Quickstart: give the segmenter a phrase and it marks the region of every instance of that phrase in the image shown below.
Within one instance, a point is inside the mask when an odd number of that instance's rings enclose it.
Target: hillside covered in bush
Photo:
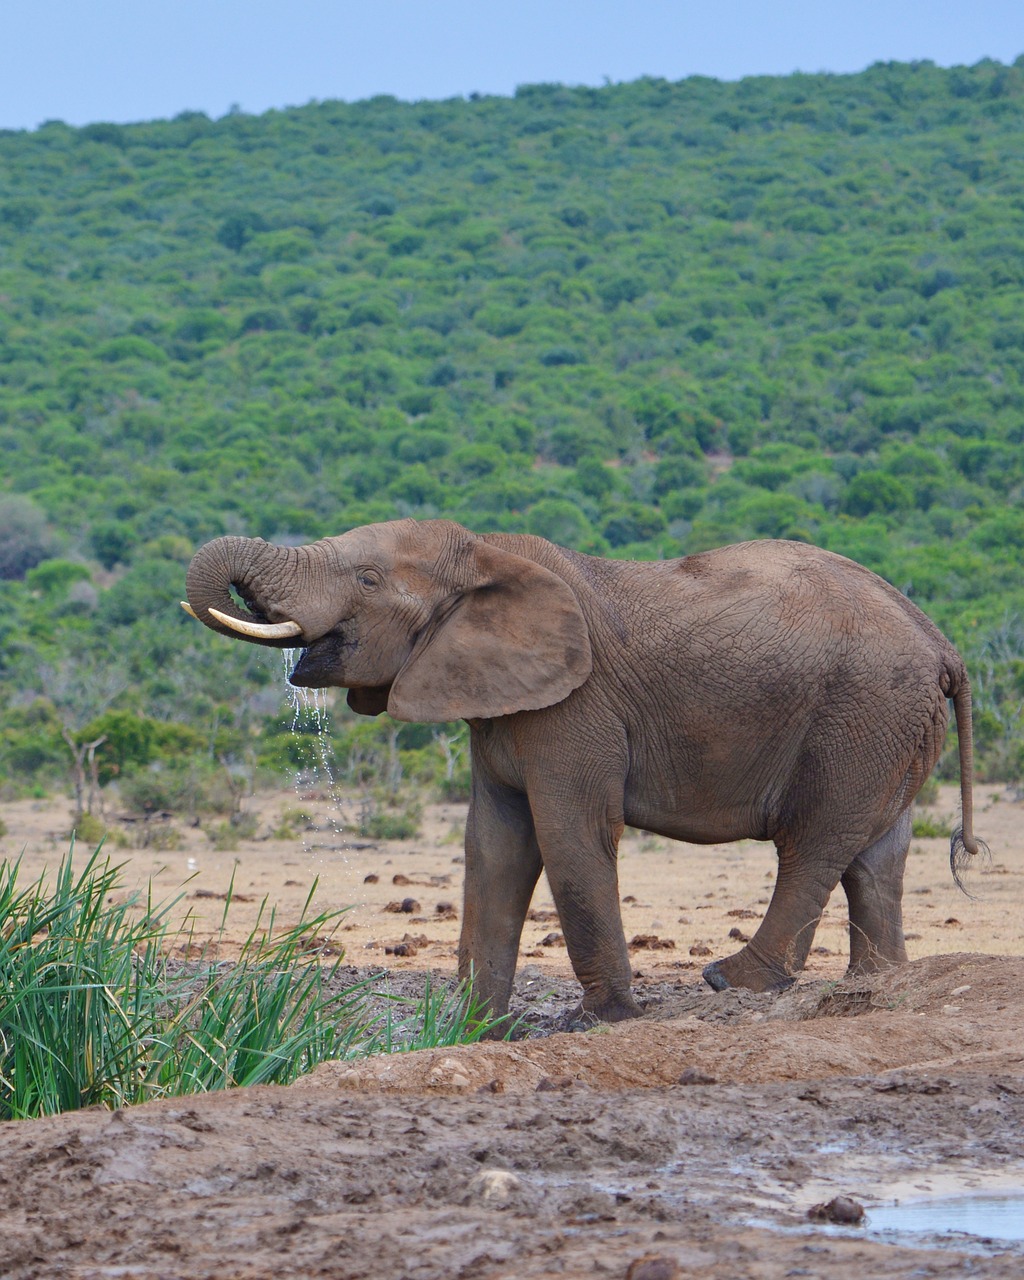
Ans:
[[[479,530],[526,530],[587,552],[624,557],[669,557],[748,537],[804,538],[862,561],[909,594],[961,645],[974,675],[980,766],[990,778],[1024,775],[1024,150],[1024,60],[942,70],[930,64],[879,64],[858,75],[638,82],[600,89],[526,86],[513,97],[405,104],[389,97],[218,119],[187,113],[171,121],[0,133],[0,771],[7,796],[66,777],[75,757],[81,785],[96,739],[94,782],[149,776],[148,804],[158,804],[151,764],[168,780],[198,768],[299,767],[304,751],[288,736],[279,660],[205,633],[179,611],[184,566],[198,544],[225,531],[300,542],[394,516],[449,516]],[[430,732],[368,725],[344,735],[349,769],[366,758],[358,733],[375,734],[381,752],[429,747]]]

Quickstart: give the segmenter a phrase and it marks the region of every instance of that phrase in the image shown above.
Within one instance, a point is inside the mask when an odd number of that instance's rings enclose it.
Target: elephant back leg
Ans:
[[[822,854],[822,844],[807,839],[800,843],[780,842],[779,847],[779,870],[771,902],[758,930],[742,950],[722,960],[710,963],[703,971],[704,979],[716,990],[741,987],[757,992],[782,989],[790,985],[804,966],[822,913],[846,866],[855,855],[856,849],[844,850],[842,846],[831,846]]]
[[[903,933],[902,912],[903,881],[912,828],[911,812],[908,807],[888,832],[858,855],[843,874],[842,883],[848,900],[850,927],[850,973],[874,972],[891,964],[906,962],[907,957]]]

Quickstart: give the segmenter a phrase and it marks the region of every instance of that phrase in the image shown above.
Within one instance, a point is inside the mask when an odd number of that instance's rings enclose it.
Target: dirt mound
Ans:
[[[378,1091],[428,1090],[433,1093],[463,1093],[486,1088],[493,1092],[530,1093],[547,1081],[579,1081],[595,1089],[616,1091],[676,1084],[685,1073],[723,1083],[763,1083],[882,1072],[896,1068],[983,1065],[990,1070],[1024,1069],[1024,1046],[1005,1036],[1007,1009],[1024,988],[1024,959],[971,956],[930,957],[866,982],[801,984],[782,995],[718,992],[690,985],[660,992],[653,1014],[637,1022],[596,1027],[587,1034],[557,1034],[544,1039],[451,1048],[369,1060],[356,1064],[328,1063],[294,1087]]]
[[[948,1274],[1017,1278],[1024,1268],[1024,1247],[993,1242],[879,1237],[871,1232],[872,1207],[906,1196],[1024,1188],[1024,959],[957,954],[929,957],[864,983],[805,983],[782,995],[717,994],[676,980],[648,986],[649,1014],[639,1022],[530,1040],[421,1053],[358,1065],[324,1066],[298,1084],[158,1102],[119,1114],[91,1111],[0,1128],[0,1273],[8,1280],[50,1277],[361,1277],[546,1277],[558,1275],[675,1276],[699,1273],[708,1280],[800,1275],[850,1279]],[[867,1206],[867,1226],[838,1228],[812,1224],[808,1211],[839,1196]],[[578,993],[567,979],[545,993],[547,1018],[563,1017]]]

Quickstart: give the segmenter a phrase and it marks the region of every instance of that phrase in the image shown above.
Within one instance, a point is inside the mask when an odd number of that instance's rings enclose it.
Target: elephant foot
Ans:
[[[863,977],[886,971],[898,965],[907,963],[908,957],[904,948],[901,955],[887,956],[873,949],[861,954],[856,960],[852,960],[846,972],[845,978]]]
[[[702,977],[715,991],[723,991],[735,987],[743,988],[759,993],[785,990],[795,982],[794,976],[785,971],[762,963],[746,949],[719,961],[714,961],[703,969]]]
[[[709,964],[702,970],[702,977],[714,991],[723,991],[728,989],[732,985],[721,969],[720,963],[716,961]]]
[[[628,992],[625,996],[611,996],[598,999],[585,995],[583,1001],[572,1016],[572,1020],[577,1027],[593,1026],[595,1022],[613,1023],[637,1018],[643,1016],[644,1010],[634,1000]]]

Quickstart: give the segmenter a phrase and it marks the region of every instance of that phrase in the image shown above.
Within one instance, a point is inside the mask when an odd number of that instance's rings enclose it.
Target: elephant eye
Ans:
[[[380,579],[378,575],[370,570],[360,570],[357,575],[357,580],[360,585],[367,588],[376,588],[380,586]]]

